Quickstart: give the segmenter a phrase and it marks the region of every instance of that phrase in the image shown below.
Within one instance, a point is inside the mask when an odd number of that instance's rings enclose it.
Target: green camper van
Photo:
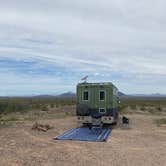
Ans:
[[[118,106],[119,102],[118,95],[118,90],[111,82],[95,83],[89,83],[86,82],[82,83],[78,83],[77,88],[77,102],[76,113],[79,125],[80,124],[91,126],[101,126],[105,124],[112,124],[117,122],[118,118]]]

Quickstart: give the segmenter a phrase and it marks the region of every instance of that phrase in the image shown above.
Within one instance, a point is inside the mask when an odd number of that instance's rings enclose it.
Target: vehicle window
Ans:
[[[105,91],[100,91],[99,94],[99,99],[100,101],[104,101],[105,99]]]
[[[105,108],[99,108],[99,113],[105,113],[106,112]]]
[[[83,94],[83,100],[88,101],[89,99],[89,92],[88,91],[84,91]]]

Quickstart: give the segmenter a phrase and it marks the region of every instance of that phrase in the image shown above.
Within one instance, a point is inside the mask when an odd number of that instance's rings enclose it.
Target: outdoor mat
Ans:
[[[108,138],[111,133],[112,129],[105,128],[101,128],[93,129],[85,128],[81,127],[83,128],[74,128],[67,131],[61,135],[58,135],[60,136],[54,138],[54,139],[59,140],[69,140],[84,141],[101,142],[107,141]]]

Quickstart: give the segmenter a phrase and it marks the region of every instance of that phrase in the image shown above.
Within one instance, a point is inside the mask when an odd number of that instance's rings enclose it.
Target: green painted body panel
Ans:
[[[81,83],[77,85],[77,104],[85,104],[89,106],[90,108],[94,109],[103,108],[110,109],[117,108],[118,106],[118,96],[117,98],[118,89],[111,83]],[[106,96],[105,101],[100,101],[99,98],[99,94],[100,90],[104,90],[106,94]],[[88,101],[84,101],[83,98],[83,92],[87,90],[89,93],[89,99]]]

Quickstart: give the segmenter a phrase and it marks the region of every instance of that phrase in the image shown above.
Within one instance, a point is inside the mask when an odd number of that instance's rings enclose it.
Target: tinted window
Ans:
[[[106,112],[105,108],[100,108],[99,111],[101,113],[105,113]]]
[[[83,94],[83,100],[89,100],[89,92],[88,91],[84,91]]]
[[[99,98],[100,100],[104,101],[105,99],[105,91],[100,91]]]

